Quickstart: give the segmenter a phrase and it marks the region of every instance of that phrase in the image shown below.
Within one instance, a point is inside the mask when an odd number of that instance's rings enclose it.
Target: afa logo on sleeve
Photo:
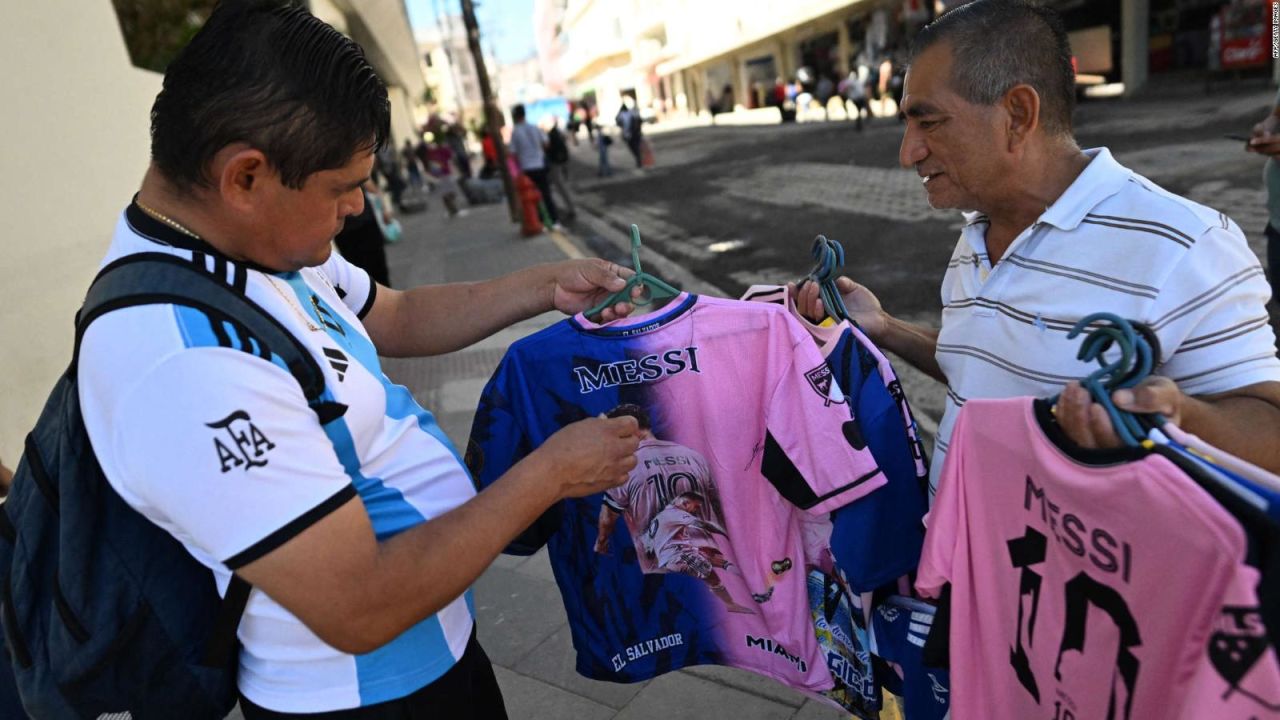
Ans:
[[[235,468],[239,468],[246,472],[255,467],[262,467],[268,464],[267,454],[277,446],[252,422],[251,416],[245,410],[237,410],[221,419],[205,425],[219,432],[215,433],[213,441],[222,473],[226,473]]]

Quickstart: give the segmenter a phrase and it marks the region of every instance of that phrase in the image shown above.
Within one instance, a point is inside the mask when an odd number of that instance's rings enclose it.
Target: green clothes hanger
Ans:
[[[631,242],[631,253],[635,274],[627,280],[626,285],[620,290],[610,295],[597,305],[586,312],[586,316],[596,316],[605,309],[619,303],[625,302],[637,306],[646,306],[656,302],[676,297],[681,291],[653,275],[643,272],[639,257],[641,239],[637,225],[632,224],[630,228]],[[645,289],[637,298],[632,296],[633,289],[639,285]]]

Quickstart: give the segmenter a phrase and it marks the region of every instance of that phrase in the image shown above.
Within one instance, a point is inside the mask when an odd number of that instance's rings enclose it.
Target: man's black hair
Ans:
[[[1041,99],[1040,121],[1047,133],[1054,134],[1071,133],[1076,97],[1071,51],[1064,25],[1055,11],[1029,0],[977,0],[952,9],[924,28],[914,39],[911,50],[912,63],[927,48],[942,42],[948,43],[952,51],[951,82],[953,90],[970,103],[994,106],[1014,85],[1025,84],[1035,89]]]
[[[651,421],[648,413],[642,406],[627,403],[618,405],[606,413],[606,417],[611,418],[615,418],[623,416],[630,416],[636,418],[640,429],[645,430],[651,429]]]
[[[526,110],[524,104],[517,104],[512,107],[511,112],[512,118],[514,122],[518,122],[524,120],[526,116]]]
[[[319,171],[344,167],[358,152],[379,150],[389,137],[390,107],[385,86],[367,61],[361,47],[299,6],[277,0],[222,0],[204,25],[169,66],[151,112],[152,162],[180,192],[214,185],[207,169],[215,154],[232,143],[242,142],[261,151],[286,186],[300,190],[308,176]]]

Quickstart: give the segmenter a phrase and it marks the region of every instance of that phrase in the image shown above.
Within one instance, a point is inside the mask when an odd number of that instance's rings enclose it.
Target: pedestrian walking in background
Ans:
[[[885,116],[888,112],[886,102],[891,96],[890,85],[890,80],[894,73],[894,64],[889,55],[886,55],[879,64],[876,87],[877,92],[876,96],[879,106],[878,116]]]
[[[906,64],[902,62],[895,62],[888,81],[889,92],[895,104],[894,108],[894,112],[897,117],[900,124],[905,122],[905,116],[901,114],[900,110],[902,105],[905,89],[905,77],[907,70]]]
[[[363,208],[360,213],[346,217],[341,230],[334,238],[334,243],[343,257],[352,264],[368,273],[371,279],[386,287],[391,287],[385,248],[387,238],[382,231],[380,221],[375,215],[377,203],[373,200],[369,191],[362,183]]]
[[[870,117],[871,113],[867,93],[867,88],[865,80],[858,68],[850,69],[848,76],[841,83],[839,89],[845,105],[847,115],[855,121],[856,131],[863,131],[863,113]]]
[[[553,118],[553,124],[548,133],[547,157],[550,183],[563,200],[567,218],[572,218],[577,214],[568,185],[569,166],[570,156],[564,133],[560,130],[558,118]]]
[[[597,177],[610,177],[613,173],[609,159],[609,148],[614,142],[608,131],[603,127],[597,128],[596,139],[596,143],[598,151],[598,162]]]
[[[638,170],[643,167],[641,147],[642,139],[642,119],[634,105],[634,101],[629,97],[624,97],[622,106],[615,119],[622,135],[623,139],[634,158]]]
[[[595,143],[595,134],[598,127],[596,122],[597,112],[593,102],[584,97],[580,103],[580,107],[582,114],[582,121],[586,128],[589,141]]]
[[[830,117],[828,105],[835,93],[835,84],[827,73],[823,72],[819,76],[815,89],[815,96],[822,108],[824,113],[824,119],[829,121]]]
[[[516,104],[511,111],[513,125],[509,148],[521,173],[527,175],[541,193],[547,213],[553,227],[559,227],[559,216],[552,194],[546,160],[547,139],[540,129],[526,121],[526,110],[523,104]]]
[[[459,187],[453,176],[452,168],[453,152],[444,142],[437,141],[429,145],[426,150],[426,164],[427,172],[433,180],[434,186],[433,190],[440,193],[442,203],[445,207],[450,218],[456,217],[463,212],[458,206]]]
[[[456,164],[461,179],[467,179],[473,176],[469,152],[466,143],[466,131],[461,124],[456,123],[449,126],[444,133],[446,143],[453,154],[453,159]]]
[[[481,128],[481,143],[483,162],[479,177],[486,180],[496,177],[499,174],[497,149],[487,124]]]
[[[1267,260],[1273,300],[1280,303],[1280,218],[1280,96],[1278,96],[1275,105],[1266,118],[1254,126],[1251,137],[1246,147],[1248,151],[1260,154],[1269,158],[1265,165],[1264,182],[1267,192],[1267,205],[1269,212],[1269,221],[1265,229],[1265,234],[1267,241]]]
[[[735,101],[732,84],[725,83],[718,97],[712,95],[709,88],[707,92],[707,103],[711,116],[713,126],[715,123],[715,118],[717,114],[733,112],[735,105]]]
[[[378,152],[375,166],[386,182],[387,188],[396,209],[401,212],[405,211],[404,198],[404,192],[406,185],[401,169],[397,151],[392,143],[386,143]]]
[[[407,172],[410,186],[416,193],[423,189],[424,185],[422,165],[418,157],[418,151],[410,139],[405,139],[403,147],[401,151],[401,159]]]
[[[375,180],[371,178],[363,184],[366,203],[372,205],[374,218],[386,242],[392,244],[400,241],[403,237],[403,229],[401,223],[395,216],[394,210],[387,196],[382,191]]]

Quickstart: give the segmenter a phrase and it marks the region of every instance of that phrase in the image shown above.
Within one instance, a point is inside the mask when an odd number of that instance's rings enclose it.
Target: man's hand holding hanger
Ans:
[[[1065,387],[1055,407],[1055,416],[1059,425],[1072,441],[1083,448],[1115,448],[1123,445],[1115,431],[1109,415],[1101,404],[1094,402],[1089,392],[1078,382],[1072,382]],[[1198,401],[1184,394],[1171,379],[1152,375],[1131,389],[1113,391],[1111,398],[1117,409],[1136,414],[1158,413],[1175,425],[1182,426],[1184,411]]]

